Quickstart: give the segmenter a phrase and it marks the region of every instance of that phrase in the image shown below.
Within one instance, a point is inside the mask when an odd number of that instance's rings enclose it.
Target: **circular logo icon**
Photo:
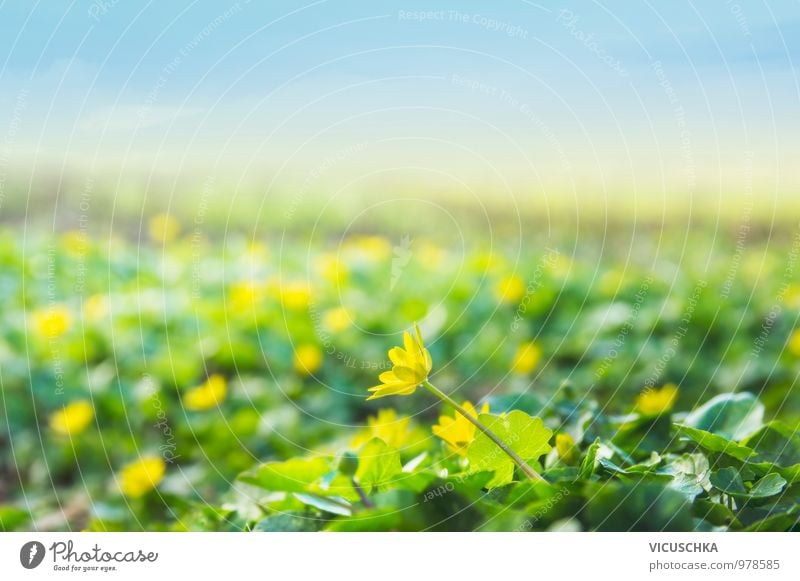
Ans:
[[[45,548],[43,544],[37,541],[30,541],[23,545],[20,551],[20,561],[23,567],[27,569],[33,569],[40,565],[45,556]]]

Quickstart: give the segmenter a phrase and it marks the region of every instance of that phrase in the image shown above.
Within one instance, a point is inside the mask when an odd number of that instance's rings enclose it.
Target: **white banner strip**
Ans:
[[[460,580],[521,579],[577,579],[579,575],[625,580],[658,579],[800,579],[800,535],[789,533],[652,534],[646,533],[161,533],[0,533],[0,579],[18,579],[83,578],[119,580],[165,579],[180,575],[198,574],[202,580],[234,575],[272,579],[322,579],[332,581],[435,579],[456,578]]]

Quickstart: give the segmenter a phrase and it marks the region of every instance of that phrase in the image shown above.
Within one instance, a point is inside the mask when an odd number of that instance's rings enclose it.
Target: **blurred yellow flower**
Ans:
[[[411,418],[407,416],[402,416],[398,417],[397,413],[393,408],[379,410],[376,416],[369,416],[367,420],[368,426],[359,433],[353,441],[353,446],[357,447],[364,444],[373,438],[379,438],[384,441],[387,445],[398,449],[408,442],[411,435]]]
[[[525,283],[522,278],[515,274],[512,274],[498,281],[495,287],[495,297],[501,302],[508,304],[515,303],[519,303],[524,296],[525,292]]]
[[[454,411],[454,415],[452,417],[444,415],[440,416],[438,425],[433,425],[432,430],[433,434],[445,441],[449,449],[455,453],[465,457],[469,446],[475,438],[476,426],[459,413]],[[469,401],[465,401],[462,406],[471,416],[477,419],[478,413],[490,413],[489,403],[484,403],[480,411],[478,412],[473,405]]]
[[[279,288],[279,295],[283,307],[289,310],[301,310],[307,308],[311,300],[311,291],[309,287],[306,283],[297,281],[281,284]]]
[[[87,234],[84,232],[76,230],[71,230],[63,233],[60,237],[60,245],[65,251],[67,253],[73,256],[82,256],[88,251],[90,239]]]
[[[793,331],[790,337],[787,346],[789,353],[795,356],[800,357],[800,329]]]
[[[49,418],[49,427],[56,433],[63,436],[74,436],[84,431],[90,423],[94,416],[94,411],[90,402],[85,400],[79,400],[66,405],[60,410],[53,412]]]
[[[659,389],[648,388],[642,391],[637,397],[635,403],[636,409],[641,413],[647,415],[658,415],[670,411],[676,402],[678,395],[678,387],[673,384],[667,384]]]
[[[536,367],[541,359],[542,353],[541,348],[535,342],[531,341],[522,344],[518,347],[513,359],[512,366],[512,371],[517,374],[523,375],[531,373]]]
[[[373,393],[367,398],[370,400],[393,395],[411,395],[422,382],[426,380],[432,367],[431,357],[424,345],[418,325],[414,324],[415,336],[407,332],[403,333],[404,348],[394,347],[388,351],[388,355],[393,365],[392,370],[381,373],[379,377],[381,384],[367,389]]]
[[[336,307],[325,311],[322,315],[322,323],[326,328],[332,332],[337,333],[341,332],[350,327],[352,323],[352,319],[347,309],[343,307]]]
[[[263,286],[251,281],[241,281],[231,285],[228,294],[227,306],[230,312],[237,315],[251,313],[262,297],[264,289]]]
[[[165,463],[161,458],[149,456],[132,462],[123,467],[119,474],[118,479],[120,488],[123,494],[131,498],[138,498],[156,487],[163,479],[166,469]]]
[[[33,316],[34,326],[38,334],[43,337],[49,339],[54,339],[62,336],[70,329],[72,321],[72,317],[68,309],[62,305],[53,305],[51,307],[36,311]]]
[[[789,285],[786,291],[785,296],[785,302],[788,307],[792,309],[800,309],[800,284],[794,283]]]
[[[183,399],[185,408],[194,411],[201,411],[210,409],[215,407],[224,401],[227,391],[227,383],[225,378],[217,373],[209,377],[203,384],[188,391]]]
[[[347,265],[334,254],[327,253],[320,257],[319,264],[320,272],[323,278],[329,283],[333,285],[342,285],[347,282],[348,274]]]
[[[101,319],[108,314],[109,309],[108,304],[108,300],[106,296],[101,294],[94,294],[87,298],[84,304],[84,312],[86,319],[96,321]]]
[[[569,433],[557,433],[555,440],[557,454],[560,460],[569,465],[576,464],[579,458],[579,451],[573,438]]]
[[[166,213],[154,215],[150,220],[149,225],[149,233],[152,240],[159,243],[167,243],[176,239],[180,232],[181,226],[177,219]]]
[[[419,262],[428,270],[435,270],[441,267],[445,262],[448,256],[447,251],[432,242],[426,241],[422,241],[418,246],[417,250]]]
[[[607,296],[614,296],[620,292],[623,289],[626,282],[626,272],[622,269],[612,269],[603,274],[599,282],[598,287],[600,292]]]
[[[318,371],[322,364],[323,360],[323,353],[315,344],[300,344],[296,349],[294,355],[294,367],[297,372],[304,375],[310,375]]]
[[[355,248],[360,253],[370,259],[376,261],[384,260],[392,255],[392,245],[389,240],[381,236],[374,235],[372,236],[360,236],[352,238],[348,241],[347,246]]]

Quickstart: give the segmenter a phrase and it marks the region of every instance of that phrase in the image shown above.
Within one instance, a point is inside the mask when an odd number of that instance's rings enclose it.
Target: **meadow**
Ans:
[[[130,229],[99,235],[76,228],[22,230],[7,222],[0,233],[0,530],[231,530],[282,531],[799,530],[800,523],[800,399],[796,385],[800,366],[800,235],[790,226],[702,228],[596,227],[581,237],[552,229],[531,235],[447,239],[401,226],[345,232],[337,227],[314,235],[234,229],[211,233],[194,228],[191,219],[157,212]],[[501,439],[521,464],[482,431],[468,415]],[[418,384],[428,381],[451,401]]]

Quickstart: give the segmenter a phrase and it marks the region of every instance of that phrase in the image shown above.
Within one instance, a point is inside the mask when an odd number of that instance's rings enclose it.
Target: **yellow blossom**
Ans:
[[[279,290],[280,301],[285,309],[298,311],[307,308],[311,300],[311,292],[309,286],[303,282],[295,281],[281,284]]]
[[[263,288],[256,283],[249,281],[243,281],[232,284],[228,294],[228,307],[231,312],[235,314],[242,314],[251,313],[263,295]]]
[[[343,307],[336,307],[325,311],[322,315],[322,322],[325,327],[332,332],[337,333],[341,332],[350,327],[352,323],[352,319],[347,309]]]
[[[579,451],[573,438],[569,433],[557,433],[555,440],[557,454],[560,460],[569,465],[575,464],[579,458]]]
[[[417,249],[419,262],[428,270],[435,270],[441,267],[445,262],[448,256],[446,251],[439,246],[429,241],[422,241]]]
[[[220,404],[225,399],[227,391],[227,383],[224,377],[215,373],[209,377],[203,384],[188,391],[183,399],[185,408],[194,411],[201,411],[213,408]]]
[[[790,337],[787,346],[789,353],[797,357],[800,357],[800,329],[793,331]]]
[[[74,436],[84,431],[90,423],[94,416],[94,411],[90,402],[85,400],[80,400],[71,403],[65,406],[60,410],[54,412],[50,415],[49,422],[50,428],[56,433],[63,436]]]
[[[177,219],[167,213],[164,213],[153,216],[150,220],[149,225],[149,233],[152,240],[159,243],[167,243],[176,239],[180,232],[181,226]]]
[[[649,388],[642,391],[636,399],[635,404],[636,409],[641,413],[647,415],[658,415],[670,411],[675,404],[678,394],[678,387],[673,384],[668,384],[658,389]]]
[[[33,318],[35,328],[39,335],[48,339],[55,339],[65,334],[71,328],[72,318],[70,312],[64,305],[55,305],[35,312]]]
[[[60,246],[70,255],[78,257],[83,255],[88,251],[90,241],[88,235],[84,232],[76,230],[71,230],[63,233],[60,237]]]
[[[378,377],[382,383],[367,390],[373,392],[367,400],[370,400],[392,395],[411,395],[422,382],[426,380],[432,367],[431,357],[424,345],[420,331],[415,323],[415,334],[414,338],[409,332],[404,332],[404,348],[394,347],[388,351],[388,355],[393,365],[392,370],[384,372]]]
[[[347,265],[334,254],[324,254],[319,261],[320,272],[323,278],[332,285],[342,285],[347,281],[348,275]]]
[[[534,341],[521,344],[517,349],[512,364],[512,372],[522,375],[531,373],[536,367],[541,359],[542,353],[541,349]]]
[[[512,274],[498,281],[495,287],[495,297],[501,302],[508,304],[519,303],[524,296],[525,292],[525,283],[522,278],[515,274]]]
[[[372,236],[360,236],[350,239],[347,245],[356,249],[357,251],[373,261],[379,261],[388,258],[392,253],[392,246],[388,239],[381,236],[374,235]]]
[[[367,420],[367,427],[360,432],[353,441],[353,445],[357,447],[364,444],[373,438],[379,438],[384,441],[387,445],[398,449],[408,442],[411,435],[411,418],[407,416],[402,416],[398,417],[397,412],[393,409],[380,409],[376,416],[369,416]]]
[[[449,449],[455,453],[465,457],[469,446],[475,438],[476,426],[459,413],[455,411],[452,417],[444,415],[440,416],[438,425],[433,425],[432,430],[433,434],[445,441]],[[470,416],[477,419],[479,412],[475,408],[469,401],[465,401],[462,406]],[[480,413],[489,413],[489,403],[484,403],[480,411]]]
[[[97,321],[107,315],[109,309],[107,296],[100,294],[94,294],[87,298],[84,304],[84,312],[85,316],[88,320]]]
[[[800,284],[794,283],[788,286],[785,293],[785,302],[787,306],[792,309],[796,309],[800,310]]]
[[[301,344],[296,348],[293,361],[295,370],[299,373],[305,375],[310,375],[316,372],[321,367],[323,360],[323,354],[319,348],[313,344]]]
[[[131,498],[137,498],[142,496],[149,491],[155,488],[163,479],[166,469],[165,463],[161,458],[149,456],[132,462],[123,467],[118,476],[119,485],[123,494]]]

